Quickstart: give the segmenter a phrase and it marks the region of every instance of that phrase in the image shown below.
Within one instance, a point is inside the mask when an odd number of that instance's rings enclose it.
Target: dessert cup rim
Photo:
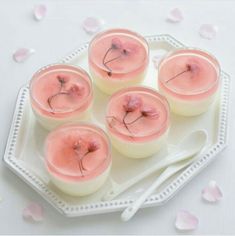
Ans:
[[[82,78],[87,80],[89,85],[89,92],[88,96],[85,97],[80,105],[74,109],[64,111],[60,112],[57,111],[53,112],[53,114],[58,115],[64,115],[72,113],[80,110],[80,108],[83,112],[86,108],[86,105],[84,109],[83,106],[88,102],[88,108],[90,104],[91,104],[93,95],[92,82],[92,81],[89,74],[82,68],[80,66],[76,66],[71,64],[59,63],[53,63],[42,67],[35,72],[32,77],[29,84],[30,97],[35,104],[42,110],[50,114],[51,113],[51,109],[50,108],[46,108],[36,99],[35,98],[32,92],[33,85],[34,79],[35,81],[38,77],[39,76],[43,76],[47,69],[49,70],[54,67],[55,67],[55,70],[59,70],[61,68],[59,67],[64,67],[67,69],[71,69],[71,71],[75,71],[80,73],[84,75]],[[90,102],[88,101],[91,100]]]
[[[209,91],[215,87],[218,83],[220,79],[221,69],[220,64],[218,60],[214,55],[207,51],[196,47],[181,47],[170,51],[163,56],[160,61],[158,67],[158,80],[162,85],[163,89],[165,88],[174,93],[177,95],[190,96],[200,95],[205,93]],[[197,53],[200,52],[205,54],[209,57],[206,57],[210,60],[214,67],[217,73],[217,77],[215,81],[207,88],[199,90],[195,92],[186,93],[184,92],[180,92],[172,87],[173,86],[168,86],[160,79],[159,78],[159,72],[163,63],[169,58],[172,56],[174,56],[174,54],[182,51],[183,52],[185,50],[190,50]]]
[[[139,137],[135,137],[135,140],[128,138],[129,136],[119,132],[114,132],[110,129],[106,118],[105,117],[105,122],[107,130],[113,135],[118,138],[127,142],[136,143],[143,143],[154,140],[156,137],[160,137],[169,129],[170,125],[170,106],[168,101],[165,96],[161,94],[155,89],[151,87],[147,86],[133,86],[131,87],[125,88],[118,91],[111,95],[109,99],[105,114],[108,115],[109,105],[113,98],[122,94],[129,91],[146,92],[146,91],[156,96],[164,106],[165,107],[165,111],[167,115],[166,119],[162,124],[158,131],[151,134]],[[162,133],[160,132],[163,131]]]
[[[108,136],[104,130],[98,126],[87,122],[81,122],[77,123],[75,122],[71,122],[64,125],[61,125],[55,129],[48,133],[48,134],[44,143],[44,148],[45,158],[44,156],[46,166],[49,173],[50,174],[64,181],[75,182],[79,182],[88,181],[93,179],[99,176],[110,166],[112,162],[111,147],[111,142]],[[58,131],[58,130],[66,128],[71,126],[72,128],[73,126],[92,129],[100,135],[104,139],[107,144],[107,149],[108,151],[106,157],[95,169],[91,171],[86,175],[82,176],[81,174],[77,175],[72,175],[66,174],[48,160],[46,153],[48,140],[49,140],[50,136],[51,135]],[[98,170],[99,170],[92,178],[90,174]],[[53,167],[53,170],[49,169]]]
[[[136,37],[140,39],[142,44],[145,44],[146,52],[146,58],[144,58],[143,63],[146,59],[148,60],[150,48],[149,50],[149,44],[146,38],[140,34],[134,31],[130,30],[126,28],[109,28],[109,29],[102,31],[98,33],[93,37],[89,43],[88,52],[89,61],[92,61],[97,67],[101,68],[99,64],[95,63],[91,58],[90,53],[91,55],[91,48],[93,43],[98,39],[104,35],[108,33],[108,34],[118,32],[122,33],[126,33]],[[136,68],[135,69],[123,72],[114,71],[114,74],[121,75],[121,74],[125,74],[133,72],[139,69],[142,65],[142,64]],[[112,79],[111,77],[110,79]],[[129,80],[131,80],[130,78]],[[122,31],[124,32],[121,32]]]

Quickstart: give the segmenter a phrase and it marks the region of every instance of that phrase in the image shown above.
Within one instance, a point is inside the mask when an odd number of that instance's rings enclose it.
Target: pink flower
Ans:
[[[114,49],[121,49],[122,47],[122,43],[120,39],[116,37],[117,38],[113,38],[111,42],[111,47]]]
[[[125,44],[124,42],[123,49],[123,53],[126,55],[133,54],[137,52],[139,48],[140,47],[136,44],[130,42],[126,42]]]
[[[69,77],[65,75],[57,75],[57,78],[60,83],[63,84],[67,83],[69,81]]]
[[[125,98],[125,105],[124,103],[123,107],[126,112],[132,112],[141,107],[142,103],[142,101],[140,97],[131,95],[127,95]]]
[[[96,141],[91,141],[90,143],[89,141],[88,148],[88,152],[93,152],[99,149],[100,147],[99,143]]]
[[[159,118],[159,112],[156,112],[158,111],[154,108],[145,106],[145,108],[144,106],[141,110],[141,114],[145,117],[152,119],[156,119]]]
[[[68,90],[68,91],[70,95],[75,96],[73,97],[80,96],[84,93],[83,92],[84,88],[82,86],[74,85]]]

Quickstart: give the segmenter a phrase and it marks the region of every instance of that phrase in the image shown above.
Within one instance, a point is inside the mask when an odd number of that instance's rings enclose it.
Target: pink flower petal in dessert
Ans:
[[[197,228],[199,222],[198,218],[189,212],[185,210],[179,210],[177,214],[175,223],[175,227],[179,230],[193,230]]]
[[[99,149],[100,147],[100,145],[97,141],[93,140],[94,141],[90,141],[88,145],[88,152],[93,152]]]
[[[136,96],[127,95],[125,98],[125,105],[124,103],[123,107],[126,112],[132,112],[137,109],[141,107],[142,103],[142,101],[140,97]]]
[[[34,18],[38,21],[40,21],[46,16],[47,10],[46,6],[42,4],[38,4],[40,5],[36,5],[34,9]]]
[[[121,49],[122,47],[122,43],[120,39],[118,38],[113,38],[111,42],[112,42],[112,48],[115,49]]]
[[[151,119],[155,119],[159,118],[159,113],[156,109],[152,107],[144,106],[141,110],[141,112],[143,116]]]
[[[124,51],[128,54],[133,54],[137,52],[139,48],[139,46],[138,45],[133,43],[128,42],[124,44],[123,47],[123,51]]]
[[[33,202],[32,202],[25,207],[27,208],[24,208],[23,213],[23,217],[28,220],[32,220],[36,222],[42,221],[43,219],[43,207],[37,203]]]
[[[102,22],[104,21],[97,18],[91,17],[87,17],[89,18],[86,18],[83,22],[82,26],[85,31],[89,34],[93,34],[96,33],[101,30],[102,27],[104,23]]]
[[[210,202],[216,202],[220,200],[223,196],[222,192],[215,181],[211,180],[213,181],[210,181],[208,185],[202,190],[202,198],[207,201]]]
[[[172,23],[176,23],[180,22],[184,19],[182,11],[178,8],[173,8],[175,9],[172,9],[169,13],[167,17],[167,21],[171,22]]]
[[[216,37],[218,31],[218,27],[216,25],[208,24],[204,24],[200,26],[199,32],[200,36],[206,39],[210,40]]]
[[[19,62],[17,63],[23,62],[31,56],[35,51],[34,49],[21,48],[17,50],[16,50],[13,55],[13,59],[17,62]]]

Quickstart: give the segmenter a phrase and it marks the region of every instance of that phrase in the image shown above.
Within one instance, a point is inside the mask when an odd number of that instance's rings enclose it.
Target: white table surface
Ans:
[[[105,28],[114,27],[125,27],[139,32],[144,35],[169,33],[187,45],[203,48],[215,54],[220,61],[223,69],[231,75],[233,80],[235,72],[235,60],[234,56],[235,50],[235,0],[217,0],[212,1],[206,0],[174,0],[135,0],[104,0],[100,1],[82,0],[43,0],[39,1],[27,0],[18,1],[8,0],[0,0],[0,67],[1,79],[0,93],[1,127],[0,138],[1,142],[0,149],[2,157],[16,100],[17,93],[21,85],[29,81],[33,72],[40,67],[52,62],[65,55],[81,43],[88,41],[92,37],[85,33],[81,27],[82,21],[88,16],[95,16],[103,18],[106,23]],[[34,191],[12,173],[1,162],[0,169],[0,196],[4,199],[0,204],[0,234],[139,234],[177,234],[174,225],[175,215],[179,209],[186,209],[194,213],[199,217],[200,223],[198,229],[192,233],[201,234],[230,234],[235,233],[235,146],[232,142],[235,138],[235,119],[230,119],[230,144],[224,152],[219,154],[217,159],[170,201],[162,207],[150,208],[141,210],[130,222],[122,223],[119,218],[120,213],[107,214],[70,219],[65,218],[58,213]],[[25,222],[22,218],[22,210],[27,203],[32,200],[41,203],[45,209],[45,218],[43,222],[36,224]],[[207,204],[202,201],[200,193],[202,188],[212,179],[216,180],[223,190],[224,198],[216,205]],[[210,41],[200,38],[198,29],[202,23],[212,23],[218,25],[219,31],[216,39]],[[15,63],[12,59],[12,53],[19,47],[35,48],[36,52],[29,60],[22,64]],[[184,12],[185,20],[179,24],[169,24],[164,20],[168,12],[172,7],[180,7]],[[32,17],[32,8],[37,3],[45,3],[48,8],[48,16],[41,22],[35,22]],[[231,108],[231,117],[235,117],[235,109]],[[235,92],[230,99],[235,100]]]

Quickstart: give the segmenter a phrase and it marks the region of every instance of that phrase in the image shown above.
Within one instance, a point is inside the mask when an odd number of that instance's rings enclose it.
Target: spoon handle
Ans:
[[[135,184],[139,182],[145,178],[149,176],[155,172],[164,168],[170,165],[175,163],[186,159],[196,154],[188,151],[182,151],[176,154],[172,155],[171,155],[165,159],[157,163],[148,169],[136,176],[132,178],[124,183],[120,185],[117,184],[117,185],[111,187],[111,189],[104,195],[102,199],[105,200],[111,200],[113,199],[120,194],[128,189]]]
[[[127,221],[131,219],[142,205],[149,196],[164,182],[173,175],[182,169],[190,164],[194,160],[185,160],[187,161],[180,162],[168,167],[165,170],[141,196],[128,207],[124,210],[121,216],[121,218],[123,221]]]

